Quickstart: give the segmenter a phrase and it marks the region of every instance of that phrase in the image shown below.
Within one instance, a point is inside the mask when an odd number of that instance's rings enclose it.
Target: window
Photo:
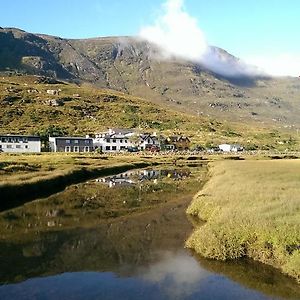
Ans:
[[[14,141],[15,143],[19,143],[20,142],[20,138],[18,137],[16,137]]]
[[[78,140],[74,140],[74,143],[77,144],[80,142]]]
[[[65,144],[70,144],[71,142],[69,139],[65,141],[67,143]]]
[[[21,149],[21,145],[16,145],[17,150],[18,149]]]
[[[7,138],[1,138],[1,140],[3,143],[7,142]]]
[[[9,143],[12,143],[13,141],[13,139],[9,137],[8,140]]]
[[[28,145],[25,145],[25,149],[28,149]]]
[[[90,148],[89,146],[85,146],[84,148],[84,152],[89,152]]]
[[[125,150],[127,148],[125,146],[121,146],[120,149],[121,150]]]
[[[90,140],[85,140],[85,144],[90,144]]]
[[[2,147],[2,145],[0,145],[0,150]]]
[[[9,149],[12,149],[13,148],[12,145],[7,145],[8,150]]]
[[[112,150],[115,151],[117,150],[117,147],[116,146],[112,146]]]
[[[71,152],[71,147],[70,146],[66,146],[65,148],[65,152]]]
[[[79,152],[79,146],[74,146],[74,152]]]
[[[123,143],[123,139],[122,140],[121,138],[120,143]]]
[[[105,148],[108,152],[110,150],[110,146],[106,146]]]
[[[106,139],[106,142],[109,143],[110,143],[110,139]]]
[[[23,143],[27,143],[28,142],[28,138],[23,138]]]
[[[129,141],[125,140],[125,144],[126,143]]]
[[[151,142],[150,138],[149,140],[148,138],[147,143],[150,144]]]
[[[116,143],[116,139],[113,139],[113,143]]]

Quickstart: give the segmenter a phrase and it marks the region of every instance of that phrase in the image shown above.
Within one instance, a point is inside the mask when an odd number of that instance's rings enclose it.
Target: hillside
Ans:
[[[275,126],[279,128],[295,129],[300,127],[299,113],[300,83],[299,78],[253,78],[245,76],[225,77],[217,74],[200,65],[173,58],[161,59],[157,48],[147,42],[128,37],[114,37],[74,40],[38,34],[31,34],[18,29],[0,29],[0,71],[14,70],[21,72],[50,76],[78,83],[87,82],[101,88],[109,89],[144,98],[152,102],[171,107],[176,110],[204,116],[220,118],[231,121],[252,123],[256,126]],[[222,61],[228,61],[229,65],[234,67],[239,63],[238,59],[221,49],[214,47],[213,50]]]
[[[244,124],[224,121],[220,122],[212,118],[191,115],[166,108],[143,99],[119,92],[105,89],[99,89],[85,84],[80,86],[39,76],[8,76],[0,77],[0,133],[12,133],[37,134],[45,136],[53,133],[67,135],[81,135],[98,132],[112,127],[139,128],[143,131],[152,131],[165,135],[177,133],[188,135],[194,144],[207,145],[215,145],[224,142],[242,143],[246,148],[253,149],[257,147],[264,149],[296,149],[298,145],[298,138],[287,132],[279,131],[274,127],[262,128]]]

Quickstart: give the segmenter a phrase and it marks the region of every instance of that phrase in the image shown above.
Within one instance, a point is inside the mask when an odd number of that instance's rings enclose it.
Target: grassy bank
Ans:
[[[205,225],[197,227],[187,242],[187,246],[203,256],[219,260],[234,259],[246,256],[278,268],[285,273],[296,278],[300,283],[300,202],[299,198],[300,190],[300,160],[279,160],[275,161],[229,161],[215,162],[210,165],[209,179],[202,191],[197,194],[186,212],[206,221]]]

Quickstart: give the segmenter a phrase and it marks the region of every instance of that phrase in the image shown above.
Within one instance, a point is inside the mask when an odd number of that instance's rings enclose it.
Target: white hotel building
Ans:
[[[95,149],[99,149],[104,152],[116,152],[125,151],[131,147],[136,147],[140,150],[147,150],[149,147],[154,146],[160,147],[159,139],[157,138],[155,134],[151,135],[152,134],[139,134],[131,129],[109,129],[108,132],[98,134],[97,133],[93,139],[93,144]]]
[[[34,153],[41,152],[41,142],[40,137],[34,136],[12,135],[0,135],[0,152],[21,153]]]

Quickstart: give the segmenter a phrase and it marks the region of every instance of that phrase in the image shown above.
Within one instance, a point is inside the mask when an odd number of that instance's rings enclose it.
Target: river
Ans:
[[[184,248],[184,242],[193,230],[193,220],[188,220],[185,211],[193,196],[199,189],[205,178],[206,167],[184,167],[131,171],[109,177],[96,179],[70,186],[63,191],[44,199],[40,199],[0,214],[0,299],[252,299],[300,299],[300,288],[293,280],[281,274],[273,268],[247,260],[241,260],[230,262],[220,262],[204,259]]]

